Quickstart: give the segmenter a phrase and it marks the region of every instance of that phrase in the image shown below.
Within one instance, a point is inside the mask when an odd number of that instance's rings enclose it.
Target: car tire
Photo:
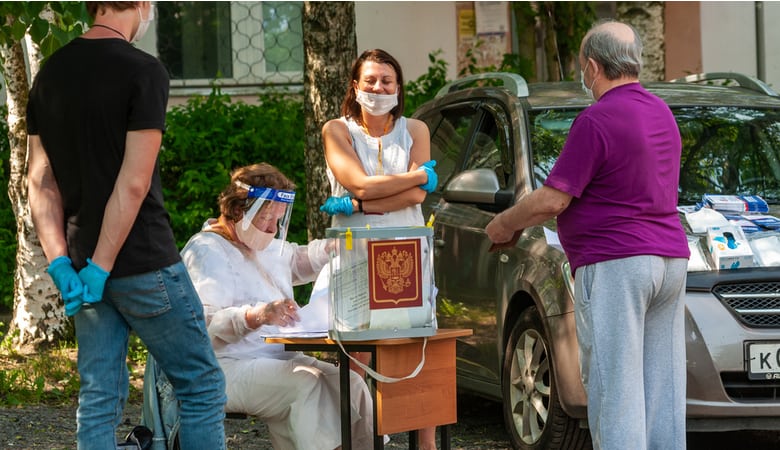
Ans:
[[[504,418],[512,444],[517,449],[592,449],[589,431],[580,426],[579,420],[569,417],[563,410],[558,400],[554,374],[555,369],[551,362],[549,350],[550,346],[536,307],[530,307],[524,311],[512,329],[505,352],[502,376],[502,385]]]

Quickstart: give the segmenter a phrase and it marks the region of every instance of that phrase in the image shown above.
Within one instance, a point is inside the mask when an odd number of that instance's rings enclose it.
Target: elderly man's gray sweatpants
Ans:
[[[645,255],[602,262],[577,268],[575,280],[575,309],[582,375],[588,398],[588,421],[595,449],[616,450],[654,450],[685,449],[686,368],[683,299],[687,272],[687,259]]]

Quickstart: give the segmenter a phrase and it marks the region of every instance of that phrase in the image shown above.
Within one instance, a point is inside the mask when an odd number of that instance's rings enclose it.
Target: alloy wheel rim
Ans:
[[[522,441],[528,444],[534,444],[540,439],[548,419],[550,400],[551,386],[548,353],[544,342],[539,333],[534,330],[526,330],[520,337],[513,352],[510,374],[510,402],[515,428]]]

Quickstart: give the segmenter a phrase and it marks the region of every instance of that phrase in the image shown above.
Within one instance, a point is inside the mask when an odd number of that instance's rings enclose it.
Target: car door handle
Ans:
[[[434,246],[440,248],[445,246],[445,240],[441,239],[434,239]]]

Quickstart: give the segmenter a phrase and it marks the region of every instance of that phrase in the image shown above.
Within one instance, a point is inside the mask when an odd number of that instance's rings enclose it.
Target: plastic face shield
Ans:
[[[256,187],[237,181],[236,185],[248,190],[247,202],[253,201],[241,220],[237,225],[241,227],[244,232],[253,225],[262,231],[268,231],[271,224],[275,223],[277,232],[276,239],[286,240],[295,195],[295,191],[281,190],[264,187]]]

